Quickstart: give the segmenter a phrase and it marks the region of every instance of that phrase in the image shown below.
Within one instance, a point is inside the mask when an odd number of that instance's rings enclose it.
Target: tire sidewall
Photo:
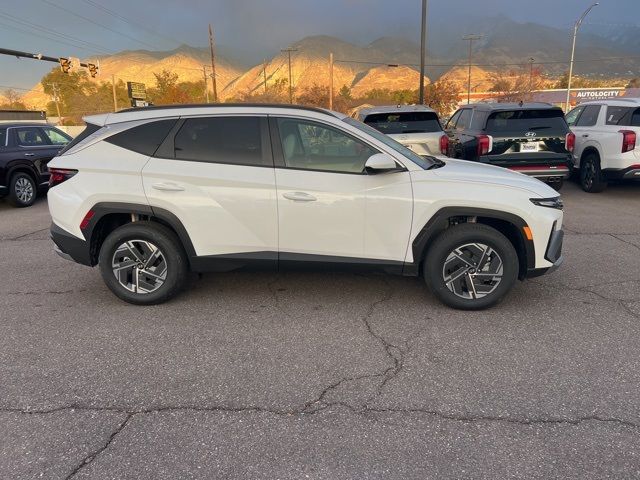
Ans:
[[[10,188],[9,199],[10,203],[14,206],[20,208],[32,206],[35,201],[37,196],[37,191],[35,182],[32,177],[28,174],[23,172],[18,172],[11,176],[9,188]],[[16,188],[17,181],[22,178],[27,179],[30,183],[33,190],[33,195],[29,202],[24,202],[19,199],[17,195]]]
[[[171,231],[159,225],[155,225],[150,222],[135,222],[118,228],[109,234],[103,243],[99,255],[99,266],[104,282],[115,295],[126,302],[139,305],[150,305],[164,302],[179,292],[184,284],[187,269],[186,258],[182,248]],[[132,292],[120,285],[112,270],[112,259],[116,248],[126,241],[135,239],[149,241],[161,250],[167,263],[167,276],[163,285],[157,290],[151,293],[139,294]]]
[[[600,192],[607,186],[603,179],[599,159],[595,154],[589,152],[581,162],[580,173],[580,185],[585,192],[594,193]],[[593,178],[590,187],[586,183],[586,173],[588,164],[593,164]]]
[[[519,261],[518,256],[512,244],[503,234],[488,226],[476,224],[465,224],[451,227],[443,232],[434,242],[427,253],[424,264],[424,276],[428,286],[437,298],[450,307],[465,310],[477,310],[487,308],[496,304],[501,301],[514,285],[518,277],[519,267]],[[503,262],[503,277],[495,291],[479,299],[462,299],[448,289],[442,276],[442,272],[445,260],[454,248],[470,243],[485,243],[499,254]]]

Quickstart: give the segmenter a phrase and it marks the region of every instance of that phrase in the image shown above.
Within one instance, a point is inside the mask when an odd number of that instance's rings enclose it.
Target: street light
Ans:
[[[472,44],[474,40],[478,40],[482,38],[482,35],[473,34],[469,34],[462,37],[462,39],[469,42],[468,68],[468,87],[467,104],[470,104],[471,82],[471,72],[472,50]]]
[[[566,96],[565,111],[569,111],[570,99],[570,94],[571,84],[575,50],[576,40],[578,30],[582,23],[584,19],[588,14],[594,7],[599,5],[599,2],[595,2],[586,9],[576,22],[574,26],[572,45],[570,64],[568,79],[567,93]]]

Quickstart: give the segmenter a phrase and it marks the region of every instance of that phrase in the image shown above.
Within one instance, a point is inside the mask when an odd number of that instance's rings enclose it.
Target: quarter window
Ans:
[[[587,105],[577,121],[576,126],[592,126],[596,125],[601,106],[599,105]]]
[[[459,118],[456,124],[456,128],[457,130],[461,130],[468,129],[471,123],[472,111],[471,109],[463,109]]]
[[[118,146],[144,155],[151,156],[155,153],[158,148],[178,119],[169,119],[146,123],[126,130],[109,137],[104,141]]]
[[[576,122],[581,113],[584,108],[585,107],[577,107],[573,109],[565,116],[566,121],[569,126],[573,126]]]
[[[263,146],[262,122],[266,122],[266,118],[245,116],[236,117],[207,117],[186,119],[176,136],[174,142],[175,158],[184,160],[254,166],[272,166],[272,162],[268,157]]]
[[[366,144],[339,130],[313,122],[294,119],[278,118],[278,128],[286,167],[294,168],[338,172],[343,173],[363,173],[367,159],[373,155],[379,152]]]
[[[71,141],[71,138],[57,129],[49,128],[43,128],[43,129],[48,138],[53,145],[65,145]]]
[[[39,146],[50,145],[44,134],[40,128],[30,127],[25,127],[23,128],[16,128],[16,133],[19,145],[31,147],[32,146]]]

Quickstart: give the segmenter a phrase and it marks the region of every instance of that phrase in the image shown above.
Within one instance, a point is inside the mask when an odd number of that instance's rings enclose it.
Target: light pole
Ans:
[[[289,88],[289,103],[292,104],[293,102],[293,89],[292,82],[291,59],[291,52],[296,52],[297,50],[298,49],[294,48],[289,47],[289,48],[280,50],[283,53],[287,53],[288,55],[288,66]]]
[[[533,89],[532,78],[533,80],[533,66],[535,59],[536,58],[530,57],[529,60],[530,67],[529,78],[529,88],[530,94],[532,93]]]
[[[428,0],[422,0],[421,39],[420,64],[419,96],[419,102],[421,105],[424,104],[424,87],[425,65],[426,43],[427,15],[428,4]]]
[[[575,50],[576,40],[578,30],[582,23],[584,19],[588,14],[594,7],[599,5],[599,2],[595,2],[586,9],[576,22],[574,26],[572,44],[571,55],[568,78],[566,100],[565,107],[565,111],[568,112],[570,104],[570,94],[571,84]]]
[[[472,44],[474,40],[478,40],[482,38],[482,35],[472,34],[462,36],[463,40],[469,41],[468,66],[468,87],[467,104],[470,104],[471,82],[471,72],[472,50]]]

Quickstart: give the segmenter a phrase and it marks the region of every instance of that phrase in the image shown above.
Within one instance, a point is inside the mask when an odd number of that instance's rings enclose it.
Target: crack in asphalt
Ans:
[[[610,236],[616,239],[633,247],[639,250],[640,250],[640,245],[634,243],[619,237],[615,234],[607,234]]]
[[[23,239],[23,238],[31,235],[49,230],[49,227],[40,229],[27,233],[14,237],[13,237],[2,239],[2,241],[15,241]]]
[[[116,428],[110,435],[106,443],[97,450],[92,452],[85,457],[72,471],[66,478],[66,480],[73,478],[77,474],[84,468],[94,461],[97,457],[109,447],[113,441],[117,436],[127,425],[133,417],[133,414],[128,414],[126,417]]]

